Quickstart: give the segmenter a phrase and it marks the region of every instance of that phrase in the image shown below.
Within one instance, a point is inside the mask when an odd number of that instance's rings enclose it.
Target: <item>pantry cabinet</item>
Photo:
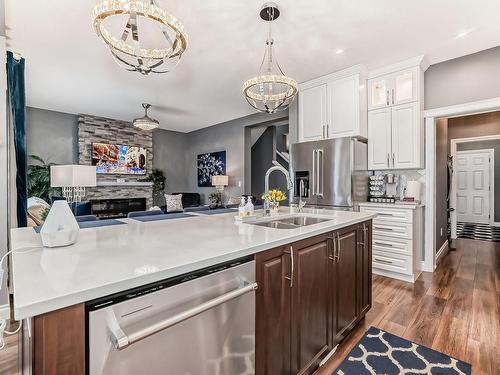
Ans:
[[[293,374],[313,374],[341,340],[345,338],[371,307],[371,239],[371,220],[331,232],[256,254],[256,272],[258,287],[256,299],[256,375]]]
[[[396,64],[370,73],[368,84],[368,164],[369,170],[418,169],[424,167],[424,130],[422,113],[423,109],[423,77],[424,69],[423,56],[419,58]]]
[[[299,142],[304,142],[350,136],[366,138],[367,134],[366,89],[366,70],[363,66],[359,65],[354,67],[306,82],[299,84],[298,105],[298,132]]]

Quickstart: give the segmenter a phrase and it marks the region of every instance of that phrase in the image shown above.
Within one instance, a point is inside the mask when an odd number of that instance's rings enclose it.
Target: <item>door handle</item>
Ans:
[[[395,96],[395,91],[396,90],[392,89],[392,104],[396,103],[395,102],[395,98],[394,100]]]
[[[316,172],[316,149],[314,149],[313,152],[312,159],[313,163],[312,170],[312,182],[311,187],[312,193],[311,191],[311,196],[315,196],[316,194],[315,186]]]
[[[134,332],[126,335],[119,325],[117,321],[113,321],[114,328],[111,334],[111,339],[116,349],[122,349],[144,338],[159,332],[200,314],[215,307],[253,291],[257,290],[259,284],[255,283],[248,283],[244,286],[210,300],[192,308],[166,319]]]
[[[341,262],[340,261],[341,251],[340,234],[338,232],[337,234],[337,238],[338,248],[337,253],[338,251],[337,256],[337,263]]]
[[[390,155],[391,154],[387,153],[387,166],[389,169],[390,165]]]
[[[386,93],[386,105],[389,106],[389,90],[387,90]]]
[[[335,233],[333,236],[330,236],[329,235],[328,240],[332,242],[333,247],[333,251],[332,254],[329,254],[329,260],[335,262],[336,258],[336,248],[337,248],[335,240]]]
[[[325,137],[325,125],[323,125],[322,128],[322,134],[324,140]]]
[[[392,163],[393,169],[395,166],[394,165],[395,155],[396,154],[392,153]]]
[[[329,138],[329,124],[326,124],[326,138]]]
[[[324,193],[324,153],[323,149],[318,149],[317,152],[317,157],[318,161],[317,166],[317,194],[319,197],[323,197]],[[320,170],[319,166],[321,162],[321,168]],[[320,189],[321,186],[321,191]]]
[[[290,254],[291,262],[290,271],[290,275],[289,277],[285,277],[286,280],[289,280],[291,289],[293,287],[294,271],[294,260],[293,247],[294,246],[290,245]]]

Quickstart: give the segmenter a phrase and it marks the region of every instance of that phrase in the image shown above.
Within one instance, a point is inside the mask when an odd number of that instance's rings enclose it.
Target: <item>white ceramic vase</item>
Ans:
[[[67,246],[73,244],[77,241],[79,230],[79,226],[66,200],[59,200],[54,202],[42,227],[40,233],[42,242],[44,247],[58,247]]]

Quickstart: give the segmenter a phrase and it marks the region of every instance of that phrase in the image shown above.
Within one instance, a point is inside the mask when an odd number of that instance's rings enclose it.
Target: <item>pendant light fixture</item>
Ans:
[[[268,22],[269,28],[269,33],[266,42],[266,48],[263,60],[260,68],[259,75],[246,81],[243,85],[243,92],[248,103],[257,110],[271,114],[285,109],[291,104],[298,92],[298,86],[296,81],[284,74],[273,52],[274,42],[271,32],[271,23],[279,17],[280,11],[275,3],[265,3],[260,12],[260,16],[263,20]]]
[[[188,39],[181,22],[175,17],[159,7],[157,0],[99,0],[92,11],[92,19],[93,27],[98,36],[105,42],[116,62],[127,70],[140,72],[145,75],[152,73],[166,73],[176,66],[187,47]],[[156,34],[158,39],[154,41],[148,39],[145,35],[151,39]]]
[[[134,119],[133,122],[133,126],[146,131],[151,131],[158,128],[159,126],[159,121],[148,116],[148,109],[150,108],[150,104],[144,103],[142,105],[145,111],[145,115],[143,117]]]

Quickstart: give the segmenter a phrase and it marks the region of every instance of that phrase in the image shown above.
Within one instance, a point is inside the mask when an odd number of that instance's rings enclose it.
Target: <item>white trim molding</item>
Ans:
[[[442,245],[436,254],[436,266],[440,261],[443,256],[447,254],[449,250],[448,241],[446,240]]]
[[[449,118],[498,111],[500,110],[500,97],[444,107],[424,111],[426,142],[425,148],[426,162],[426,178],[425,195],[426,199],[425,222],[425,258],[423,270],[431,272],[435,269],[436,263],[435,240],[435,221],[436,205],[435,194],[436,188],[435,184],[436,178],[435,166],[436,160],[436,121],[441,118]]]

